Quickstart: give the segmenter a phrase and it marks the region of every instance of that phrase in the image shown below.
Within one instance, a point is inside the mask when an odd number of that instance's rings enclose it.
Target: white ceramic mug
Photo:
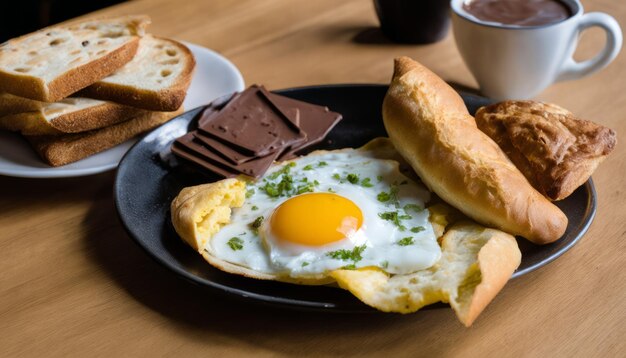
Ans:
[[[526,99],[534,96],[556,81],[577,79],[595,72],[607,66],[619,53],[622,43],[622,33],[617,21],[612,17],[603,13],[593,13],[583,14],[583,7],[578,0],[560,0],[570,9],[572,16],[560,22],[538,26],[522,27],[481,22],[463,9],[463,5],[467,0],[451,0],[453,31],[457,46],[466,64],[479,84],[482,94],[497,100],[510,99]],[[581,32],[586,29],[597,25],[606,32],[607,38],[604,49],[592,59],[578,63],[572,58]]]

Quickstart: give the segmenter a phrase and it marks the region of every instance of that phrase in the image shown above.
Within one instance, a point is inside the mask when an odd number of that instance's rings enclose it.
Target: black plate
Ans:
[[[170,224],[169,213],[169,204],[183,187],[207,182],[207,178],[183,167],[172,169],[162,163],[159,156],[176,137],[185,133],[192,120],[202,108],[198,108],[184,114],[156,129],[141,140],[128,152],[119,165],[115,185],[115,200],[120,219],[131,237],[151,256],[166,267],[184,278],[201,285],[242,298],[247,298],[261,302],[302,309],[349,312],[373,311],[347,292],[333,287],[309,287],[249,279],[225,273],[213,268],[178,238]],[[360,146],[375,137],[386,135],[381,118],[381,103],[388,87],[381,85],[330,85],[289,89],[276,92],[290,97],[327,106],[333,110],[342,113],[344,118],[328,136],[326,141],[311,149],[330,149]],[[569,197],[557,204],[567,215],[569,223],[566,233],[560,240],[546,246],[535,246],[522,239],[518,240],[522,254],[522,263],[513,276],[518,277],[551,262],[573,246],[587,230],[594,216],[596,208],[596,197],[593,185],[590,180]],[[485,98],[462,94],[466,104],[472,113],[479,107],[489,103]]]

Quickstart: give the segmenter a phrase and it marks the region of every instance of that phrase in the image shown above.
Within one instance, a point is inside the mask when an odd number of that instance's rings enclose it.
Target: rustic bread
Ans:
[[[141,39],[137,53],[133,60],[111,75],[91,85],[80,92],[81,96],[111,101],[149,110],[166,111],[175,110],[181,106],[191,81],[195,65],[195,59],[187,47],[177,41],[146,35]]]
[[[143,110],[121,105],[115,103],[77,97],[69,97],[53,103],[44,102],[32,100],[6,93],[0,93],[0,130],[18,131],[25,135],[57,135],[65,133],[76,133],[101,128],[127,120],[140,114]]]
[[[135,136],[153,128],[167,121],[182,112],[182,107],[180,110],[172,112],[143,112],[139,116],[117,124],[103,128],[87,132],[54,136],[47,135],[41,136],[26,136],[26,138],[44,161],[52,166],[59,166],[74,162],[110,148],[123,142]]]
[[[610,129],[592,122],[576,118],[572,113],[556,105],[531,101],[507,101],[481,108],[476,112],[476,121],[479,128],[496,142],[536,189],[552,200],[560,200],[570,195],[574,190],[587,181],[597,167],[608,155],[616,145],[616,133]]]
[[[567,227],[567,218],[561,210],[533,188],[495,142],[477,128],[474,118],[469,114],[460,96],[441,79],[420,64],[406,57],[396,59],[393,79],[383,103],[383,118],[386,129],[397,149],[417,173],[426,185],[444,200],[483,225],[498,228],[511,234],[522,236],[537,244],[553,242],[561,237]]]
[[[55,102],[109,75],[131,60],[137,51],[139,40],[150,21],[146,16],[128,16],[108,19],[83,20],[52,26],[24,36],[10,40],[0,45],[0,90],[24,97],[41,101]]]

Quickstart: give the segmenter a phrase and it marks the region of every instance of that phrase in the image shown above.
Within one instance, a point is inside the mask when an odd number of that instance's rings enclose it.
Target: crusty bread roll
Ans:
[[[487,226],[498,228],[509,233],[522,236],[537,244],[546,244],[559,239],[567,227],[567,218],[563,212],[533,188],[526,179],[502,151],[495,142],[477,128],[474,118],[469,114],[461,97],[440,78],[420,64],[406,57],[396,59],[393,79],[383,104],[383,118],[386,129],[397,149],[409,163],[428,187],[442,198],[468,216]]]

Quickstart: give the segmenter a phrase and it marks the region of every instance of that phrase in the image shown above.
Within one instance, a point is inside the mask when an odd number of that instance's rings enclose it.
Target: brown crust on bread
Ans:
[[[82,90],[79,95],[96,99],[107,100],[135,107],[149,110],[166,111],[175,110],[181,106],[185,98],[192,79],[196,64],[195,58],[191,52],[185,45],[173,40],[154,36],[154,38],[169,42],[175,46],[186,55],[187,63],[182,73],[177,77],[177,81],[170,87],[155,91],[136,88],[131,85],[123,85],[99,81]]]
[[[481,108],[476,112],[476,121],[479,128],[496,142],[536,189],[552,200],[561,200],[568,196],[588,179],[597,167],[615,147],[617,141],[616,134],[613,130],[587,120],[576,118],[573,114],[557,105],[531,101],[507,101]]]
[[[67,133],[78,133],[96,129],[102,128],[128,120],[129,118],[133,118],[146,113],[142,110],[110,102],[106,102],[98,106],[88,108],[82,111],[72,112],[55,118],[49,121],[51,126],[60,132]]]
[[[122,122],[144,113],[142,110],[109,102],[106,103],[61,115],[48,121],[45,117],[39,110],[21,113],[18,113],[0,117],[0,129],[20,132],[24,135],[30,135],[34,136],[43,135],[60,135],[70,133],[78,133],[88,131],[105,127]]]
[[[468,216],[487,226],[498,228],[509,233],[522,236],[537,244],[546,244],[559,239],[567,227],[567,218],[563,212],[533,188],[492,139],[478,129],[474,119],[468,112],[460,96],[440,78],[418,63],[406,57],[396,59],[393,79],[383,104],[383,116],[385,127],[396,148],[409,163],[428,187],[446,201]]]
[[[147,112],[127,121],[103,128],[87,132],[55,136],[26,136],[26,138],[41,157],[46,162],[52,166],[59,166],[74,162],[110,148],[123,142],[135,136],[153,128],[167,121],[175,116],[183,110],[173,112]]]

